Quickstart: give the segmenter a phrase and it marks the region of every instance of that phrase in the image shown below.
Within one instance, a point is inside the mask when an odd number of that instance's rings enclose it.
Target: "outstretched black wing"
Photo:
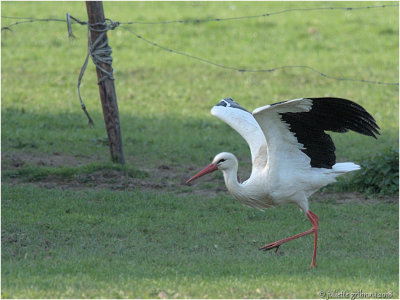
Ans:
[[[299,154],[294,148],[282,145],[286,142],[300,150],[310,158],[310,166],[318,168],[332,168],[336,161],[334,144],[330,136],[324,131],[343,132],[350,130],[376,138],[379,128],[374,119],[363,107],[349,100],[338,98],[305,98],[277,103],[259,108],[253,112],[256,119],[259,123],[267,139],[268,149],[272,148],[277,157],[290,157],[290,152]],[[275,127],[279,129],[281,136],[281,141],[274,131]],[[277,122],[278,115],[280,122],[286,124],[283,128],[281,124],[272,124],[272,122]],[[295,139],[293,140],[284,129],[288,130]],[[272,154],[273,153],[269,153],[270,159]]]

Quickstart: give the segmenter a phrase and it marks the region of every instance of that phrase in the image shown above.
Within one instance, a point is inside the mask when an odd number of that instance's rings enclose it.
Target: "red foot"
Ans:
[[[312,227],[311,229],[297,235],[284,239],[271,243],[260,248],[258,249],[261,250],[267,251],[278,247],[284,243],[308,234],[315,233],[318,231],[318,228]]]
[[[259,250],[267,251],[272,249],[275,248],[276,248],[275,252],[277,252],[279,248],[282,243],[279,243],[282,241],[276,241],[278,242],[274,242],[259,248]]]
[[[317,215],[310,211],[308,211],[307,214],[312,224],[312,228],[304,232],[291,237],[274,242],[266,245],[258,249],[260,250],[267,251],[276,248],[275,252],[277,252],[280,245],[287,242],[300,237],[303,236],[314,233],[314,248],[312,260],[310,267],[310,269],[316,267],[316,261],[317,239],[317,235],[319,227],[319,219]]]

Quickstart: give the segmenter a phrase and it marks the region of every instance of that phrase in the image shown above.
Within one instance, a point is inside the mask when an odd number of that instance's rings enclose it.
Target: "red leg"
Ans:
[[[313,225],[314,230],[315,228],[314,235],[314,247],[312,261],[310,265],[310,268],[316,267],[316,261],[317,243],[317,238],[319,226],[319,217],[309,210],[308,212],[313,218],[313,220],[310,219]]]
[[[280,245],[281,245],[294,239],[296,239],[300,237],[314,233],[314,247],[312,261],[310,267],[311,268],[316,267],[316,261],[317,239],[317,235],[319,227],[319,217],[309,210],[307,213],[306,213],[312,224],[312,228],[306,231],[290,237],[269,244],[258,249],[261,250],[267,251],[274,248],[278,249]]]

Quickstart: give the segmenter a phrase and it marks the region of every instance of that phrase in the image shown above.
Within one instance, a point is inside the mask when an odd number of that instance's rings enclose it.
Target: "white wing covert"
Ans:
[[[269,161],[269,168],[279,167],[283,168],[284,166],[291,167],[298,169],[310,167],[310,158],[300,150],[305,148],[298,141],[294,134],[288,129],[290,128],[288,124],[282,121],[280,114],[289,112],[293,113],[304,112],[308,112],[311,108],[311,101],[307,99],[296,99],[290,101],[273,104],[258,108],[253,111],[253,115],[260,126],[265,136],[268,145]]]
[[[259,125],[251,113],[243,108],[237,103],[230,98],[226,98],[222,100],[211,109],[211,114],[217,117],[226,123],[239,133],[244,138],[248,144],[251,152],[253,166],[253,170],[263,168],[266,166],[268,157],[266,139]]]

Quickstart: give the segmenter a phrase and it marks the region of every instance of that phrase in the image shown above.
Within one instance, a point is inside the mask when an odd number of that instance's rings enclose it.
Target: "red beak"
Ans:
[[[215,164],[211,163],[211,164],[207,166],[195,175],[185,182],[188,183],[202,176],[212,172],[216,171],[218,168],[217,164]]]

